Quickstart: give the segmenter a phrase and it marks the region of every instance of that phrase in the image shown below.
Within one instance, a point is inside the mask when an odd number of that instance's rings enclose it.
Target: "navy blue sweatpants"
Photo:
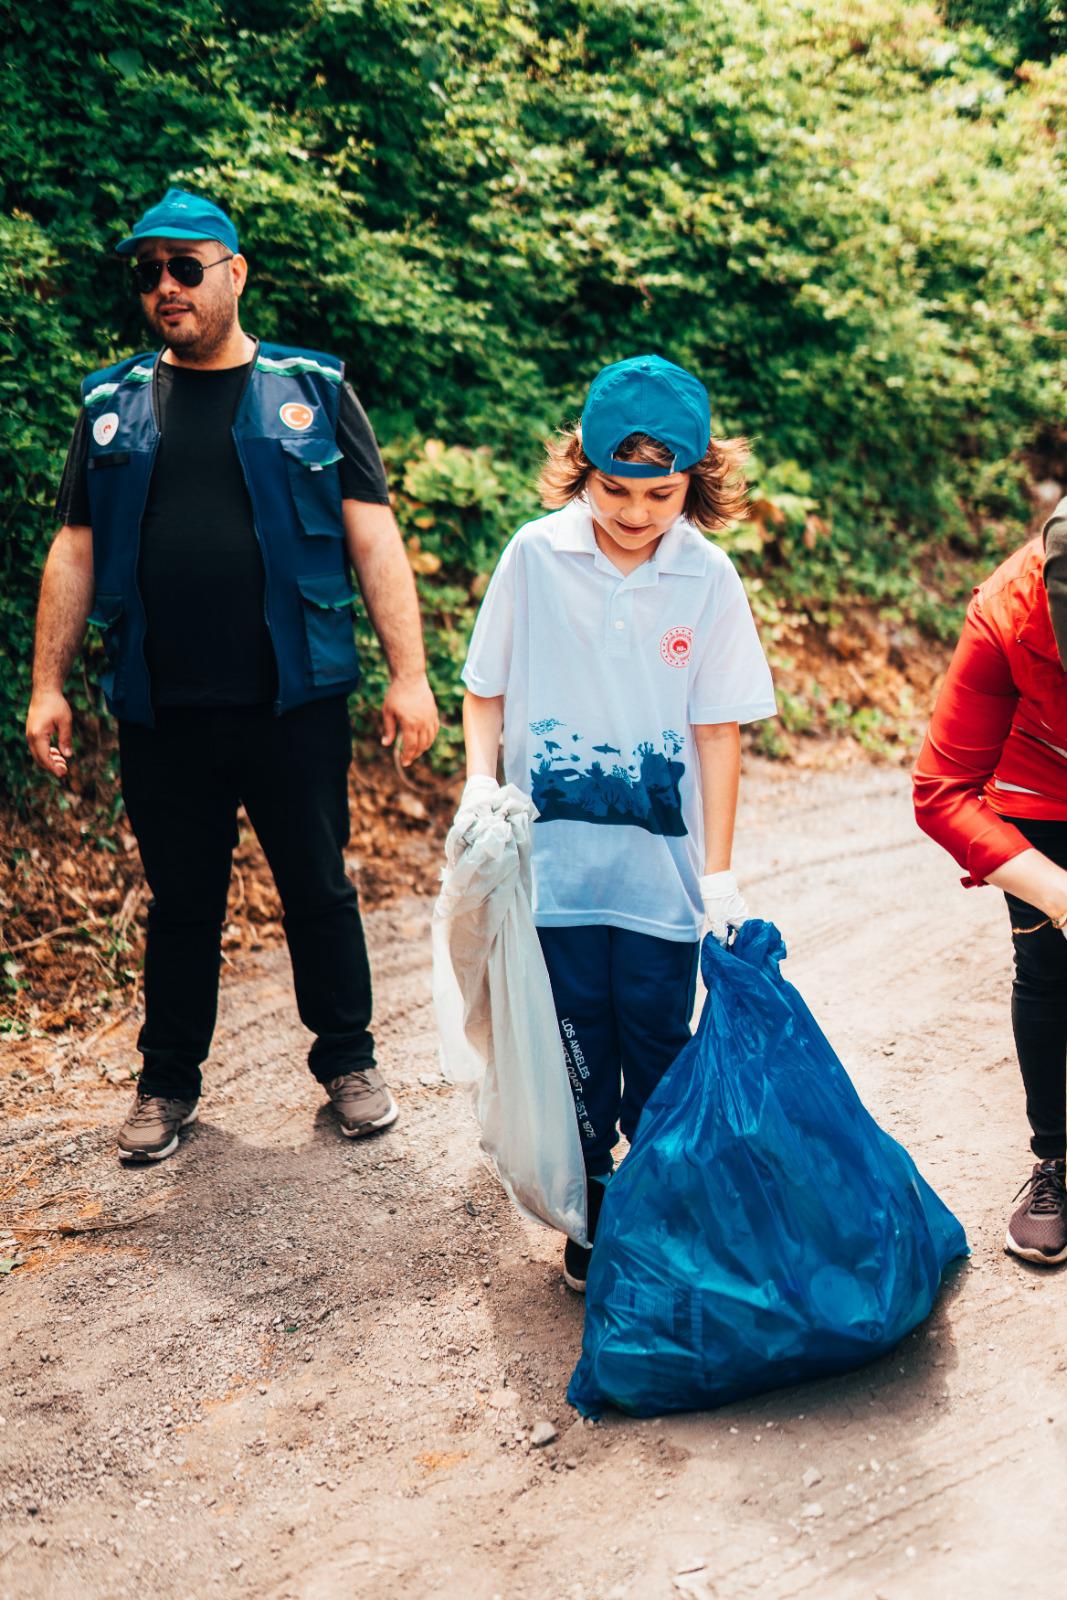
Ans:
[[[690,1037],[700,942],[677,942],[613,927],[596,925],[537,929],[550,979],[573,1090],[587,1174],[601,1177],[610,1172],[619,1128],[631,1140],[642,1110],[667,1068]]]

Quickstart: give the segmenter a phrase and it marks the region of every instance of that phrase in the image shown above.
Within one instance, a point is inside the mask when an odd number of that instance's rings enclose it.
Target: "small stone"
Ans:
[[[529,1436],[530,1442],[534,1447],[541,1448],[553,1442],[558,1436],[558,1430],[550,1421],[540,1420],[534,1423]]]
[[[823,1475],[817,1467],[811,1466],[804,1473],[802,1479],[803,1486],[807,1489],[811,1489],[823,1481]]]
[[[667,1494],[667,1490],[661,1487],[656,1489],[654,1492],[654,1498],[658,1500],[665,1498]]]
[[[806,1519],[817,1519],[824,1516],[824,1509],[820,1503],[816,1502],[812,1502],[804,1506],[801,1511],[801,1516]]]
[[[575,1470],[578,1466],[578,1462],[576,1458],[572,1457],[566,1459],[565,1466],[567,1470]]]
[[[236,1572],[240,1570],[243,1565],[243,1559],[238,1557],[230,1561],[229,1566],[231,1571]]]

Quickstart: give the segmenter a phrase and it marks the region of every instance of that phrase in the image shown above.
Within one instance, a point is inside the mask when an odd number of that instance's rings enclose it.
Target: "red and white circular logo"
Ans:
[[[108,412],[99,416],[93,424],[93,438],[98,445],[105,446],[112,440],[118,430],[119,422],[118,413]]]
[[[313,419],[313,409],[306,404],[297,402],[291,402],[281,405],[279,412],[279,416],[282,422],[290,429],[301,432],[311,427]]]
[[[669,666],[681,668],[688,664],[692,649],[693,629],[684,626],[670,629],[662,637],[660,643],[660,655]]]

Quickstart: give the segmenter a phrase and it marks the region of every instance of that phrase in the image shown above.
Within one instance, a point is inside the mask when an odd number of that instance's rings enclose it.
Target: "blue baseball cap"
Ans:
[[[136,222],[130,235],[117,246],[116,253],[122,256],[132,255],[140,242],[159,237],[202,241],[215,239],[233,253],[239,254],[238,236],[235,226],[225,211],[208,199],[178,188],[170,188],[160,202],[148,209]]]
[[[582,445],[585,455],[601,471],[614,477],[663,477],[667,471],[687,471],[704,458],[711,435],[709,396],[703,385],[691,373],[656,354],[634,356],[603,368],[592,381],[582,416]],[[672,467],[618,460],[614,452],[633,433],[643,433],[661,442],[674,457]]]

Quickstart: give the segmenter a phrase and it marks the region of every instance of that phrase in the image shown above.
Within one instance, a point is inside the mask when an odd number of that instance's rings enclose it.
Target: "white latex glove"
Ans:
[[[484,775],[476,775],[467,779],[454,820],[453,826],[465,831],[480,810],[491,809],[493,800],[500,794],[500,786],[495,777]]]
[[[724,946],[728,943],[730,929],[739,927],[751,916],[747,905],[739,890],[735,876],[730,870],[701,876],[699,883],[710,931],[717,942]]]

